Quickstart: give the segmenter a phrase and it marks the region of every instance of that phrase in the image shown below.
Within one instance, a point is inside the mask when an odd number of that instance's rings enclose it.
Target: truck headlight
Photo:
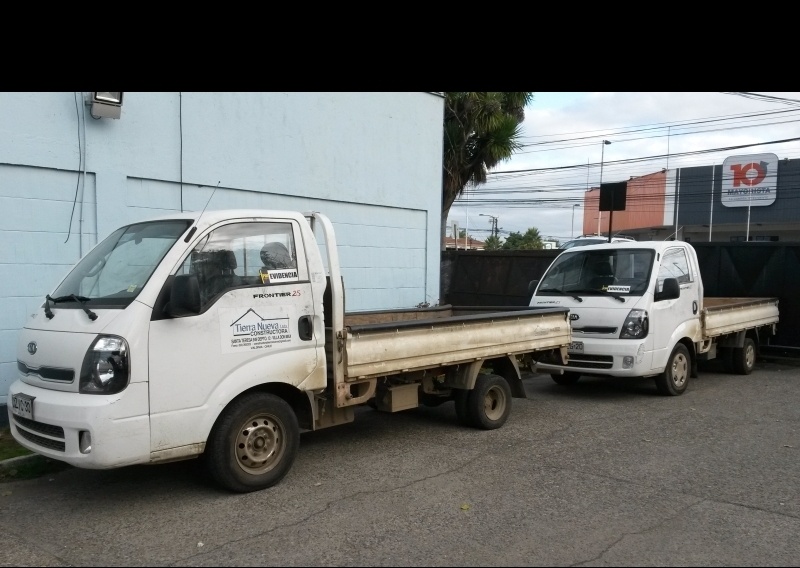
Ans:
[[[95,340],[87,352],[82,365],[79,386],[79,392],[89,394],[115,394],[126,388],[130,377],[129,360],[129,350],[127,342],[122,337],[107,335],[100,335]]]
[[[619,337],[622,339],[641,339],[647,336],[648,332],[648,315],[646,310],[636,309],[631,309],[624,323]]]

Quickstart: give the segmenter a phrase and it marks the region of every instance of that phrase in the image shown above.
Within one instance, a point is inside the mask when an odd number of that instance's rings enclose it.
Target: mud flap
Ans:
[[[492,367],[495,374],[499,375],[506,379],[510,387],[513,398],[527,398],[527,394],[522,381],[520,370],[515,357],[511,356],[490,360],[489,363]]]

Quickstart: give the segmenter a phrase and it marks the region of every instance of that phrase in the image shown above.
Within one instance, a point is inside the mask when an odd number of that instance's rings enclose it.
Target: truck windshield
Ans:
[[[647,289],[655,253],[652,249],[587,250],[577,246],[575,250],[562,253],[548,270],[541,282],[536,294],[541,296],[571,294],[586,295],[601,295],[609,293],[616,295],[642,295]]]
[[[170,220],[133,224],[116,230],[82,258],[53,293],[54,298],[77,295],[94,308],[125,308],[137,296],[167,252],[190,225],[190,220]],[[59,308],[81,308],[81,303],[59,303]]]

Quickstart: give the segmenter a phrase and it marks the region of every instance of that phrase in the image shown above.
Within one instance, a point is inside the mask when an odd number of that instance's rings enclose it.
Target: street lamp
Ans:
[[[491,218],[491,225],[492,227],[491,232],[492,236],[497,237],[497,234],[498,230],[497,225],[498,217],[496,216],[491,215],[487,214],[479,214],[479,216],[486,216]]]
[[[612,143],[608,140],[603,139],[601,147],[601,156],[600,179],[600,188],[602,188],[603,165],[604,159],[604,146]],[[600,201],[598,195],[598,225],[597,234],[599,235],[601,234],[600,229],[601,216],[600,207]]]
[[[577,204],[574,204],[572,208],[572,222],[571,237],[575,238],[574,237],[574,222],[575,208],[579,207],[581,205]],[[599,204],[598,202],[598,206],[599,208]]]

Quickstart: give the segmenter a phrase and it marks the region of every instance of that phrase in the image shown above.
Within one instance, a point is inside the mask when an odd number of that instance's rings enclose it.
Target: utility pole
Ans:
[[[498,217],[493,215],[485,214],[479,214],[479,216],[486,216],[491,218],[490,224],[491,226],[491,235],[497,239],[499,231],[498,228]]]
[[[602,140],[601,151],[600,176],[600,191],[602,191],[603,164],[604,160],[604,146],[612,143],[606,139]],[[598,225],[597,234],[600,235],[601,233],[600,221],[601,221],[602,214],[600,210],[600,201],[598,195]],[[609,233],[609,239],[610,237],[610,231]]]
[[[572,220],[571,237],[574,238],[574,222],[575,208],[579,207],[579,204],[574,204],[572,208]],[[598,206],[599,208],[599,203]]]

